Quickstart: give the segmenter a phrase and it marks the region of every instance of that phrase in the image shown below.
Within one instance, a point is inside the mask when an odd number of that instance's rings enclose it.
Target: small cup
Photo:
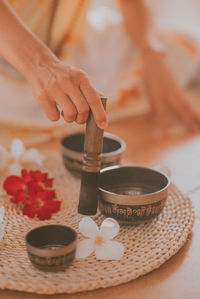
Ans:
[[[130,166],[113,166],[101,170],[99,186],[99,209],[103,215],[117,219],[120,223],[127,224],[139,224],[153,219],[161,212],[165,204],[168,192],[168,188],[170,183],[169,178],[164,173],[150,168]]]
[[[28,255],[30,260],[33,265],[40,270],[54,272],[63,270],[70,266],[75,257],[76,246],[77,238],[77,234],[74,229],[66,226],[60,225],[44,225],[36,228],[28,232],[25,237]]]
[[[63,160],[66,168],[73,172],[76,176],[80,176],[82,169],[84,150],[84,133],[76,133],[78,134],[73,134],[63,138],[61,142]],[[108,167],[114,165],[119,165],[120,163],[121,157],[126,147],[125,142],[120,138],[112,134],[108,133],[104,133],[103,144],[103,148],[101,156],[101,168]]]

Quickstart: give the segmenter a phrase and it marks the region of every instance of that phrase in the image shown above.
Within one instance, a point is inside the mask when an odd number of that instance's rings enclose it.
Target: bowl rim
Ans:
[[[113,134],[106,132],[104,132],[104,137],[112,139],[120,144],[120,148],[114,151],[107,153],[101,153],[100,155],[104,160],[105,162],[106,158],[107,158],[119,155],[123,152],[124,152],[126,148],[126,144],[124,140],[123,140],[119,137]],[[71,158],[74,154],[76,155],[75,159],[78,160],[82,161],[84,153],[82,152],[83,153],[73,150],[72,150],[65,146],[64,145],[63,143],[66,138],[73,136],[80,135],[84,135],[84,133],[82,132],[78,132],[80,133],[71,134],[62,138],[61,140],[61,144],[63,151],[63,155],[67,154],[65,153],[67,152]]]
[[[48,224],[46,225],[38,226],[28,231],[25,236],[25,240],[27,248],[28,253],[29,253],[40,256],[41,257],[53,257],[61,255],[65,255],[71,252],[76,249],[77,239],[77,233],[74,229],[70,227],[65,225],[55,224]],[[42,248],[31,245],[27,240],[30,235],[31,234],[37,230],[42,228],[51,227],[55,227],[55,226],[59,228],[60,227],[66,228],[70,230],[74,235],[74,240],[68,244],[63,246],[59,248],[59,247],[55,249]]]
[[[118,204],[126,206],[127,205],[133,205],[131,206],[140,205],[151,204],[162,200],[165,198],[160,198],[162,194],[166,194],[166,193],[171,183],[169,177],[164,172],[156,170],[154,168],[139,166],[129,166],[131,165],[126,166],[114,165],[115,166],[110,166],[100,170],[100,175],[105,172],[107,172],[111,170],[126,168],[137,168],[141,169],[150,170],[162,175],[167,179],[167,185],[162,188],[158,190],[153,192],[140,195],[135,195],[133,196],[124,194],[124,195],[112,192],[100,187],[98,189],[104,194],[111,195],[113,196],[113,200],[107,198],[103,198],[104,201],[114,204]],[[147,200],[147,197],[152,197],[152,201]],[[136,202],[140,200],[142,202]]]

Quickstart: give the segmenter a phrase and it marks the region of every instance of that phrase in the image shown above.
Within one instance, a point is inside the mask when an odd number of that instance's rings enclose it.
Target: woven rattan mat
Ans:
[[[125,253],[123,258],[119,261],[96,261],[94,254],[83,260],[75,260],[71,266],[63,272],[57,273],[43,273],[33,267],[29,261],[26,251],[24,237],[27,231],[39,225],[43,225],[49,223],[55,223],[68,225],[74,228],[78,231],[78,224],[81,218],[76,212],[76,207],[79,191],[80,180],[72,176],[69,172],[64,169],[60,156],[49,156],[47,163],[50,174],[55,178],[55,186],[58,197],[62,202],[62,209],[50,220],[41,222],[21,215],[21,211],[17,210],[15,205],[10,203],[6,197],[1,197],[0,204],[4,205],[6,210],[5,219],[5,235],[0,244],[0,289],[4,288],[42,294],[71,293],[118,285],[127,282],[147,273],[159,267],[179,250],[187,240],[187,237],[192,228],[194,219],[194,213],[190,200],[187,198],[172,184],[169,190],[169,194],[165,208],[158,218],[149,223],[136,226],[121,226],[119,235],[115,239],[125,244]],[[92,218],[99,224],[103,221],[103,217],[99,214]]]

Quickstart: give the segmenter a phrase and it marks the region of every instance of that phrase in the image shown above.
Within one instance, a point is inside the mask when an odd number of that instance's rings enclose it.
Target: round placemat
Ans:
[[[46,162],[50,173],[55,179],[54,186],[56,189],[58,199],[62,200],[61,210],[50,220],[46,221],[41,221],[23,216],[20,210],[15,205],[10,202],[6,196],[1,196],[0,204],[5,206],[5,233],[4,238],[0,243],[0,288],[31,292],[42,294],[72,293],[114,286],[127,282],[147,273],[157,268],[161,265],[177,252],[185,243],[193,225],[194,219],[194,212],[190,199],[183,196],[183,195],[172,183],[169,189],[169,195],[163,211],[159,216],[151,222],[134,226],[120,226],[120,232],[114,239],[121,242],[125,245],[125,253],[123,257],[120,261],[97,261],[94,254],[83,260],[74,260],[73,264],[63,272],[53,273],[47,273],[39,271],[32,266],[28,258],[24,238],[25,234],[31,229],[37,226],[47,224],[54,223],[67,225],[73,227],[78,233],[78,224],[83,216],[77,214],[76,208],[78,199],[80,183],[80,179],[74,177],[65,169],[59,156],[50,156]],[[101,214],[97,214],[93,219],[100,225],[104,218]],[[79,233],[79,238],[82,238]]]

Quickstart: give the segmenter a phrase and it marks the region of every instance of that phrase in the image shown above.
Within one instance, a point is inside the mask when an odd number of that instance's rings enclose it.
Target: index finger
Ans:
[[[92,86],[87,78],[84,78],[80,84],[80,88],[88,103],[91,109],[96,123],[99,128],[104,129],[107,127],[108,123],[107,116],[99,96],[95,89]]]

